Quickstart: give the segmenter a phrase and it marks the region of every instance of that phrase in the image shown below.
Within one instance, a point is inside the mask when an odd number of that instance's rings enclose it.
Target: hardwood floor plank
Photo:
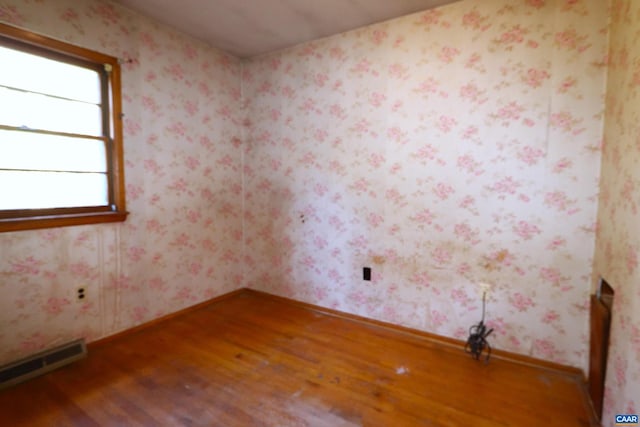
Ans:
[[[593,426],[589,409],[586,405],[584,385],[576,375],[501,359],[493,359],[487,364],[473,360],[460,348],[439,344],[412,334],[327,313],[254,292],[242,292],[151,325],[90,346],[88,358],[0,393],[3,425],[20,426],[297,426],[537,426]]]

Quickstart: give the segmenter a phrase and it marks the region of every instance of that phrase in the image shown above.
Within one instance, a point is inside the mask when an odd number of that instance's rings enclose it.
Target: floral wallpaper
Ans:
[[[639,142],[640,128],[638,120],[640,113],[640,47],[637,42],[640,25],[637,18],[640,14],[640,3],[630,0],[614,0],[611,11],[611,29],[604,144],[595,259],[594,266],[594,284],[602,275],[614,289],[615,293],[608,365],[606,379],[603,426],[614,426],[614,415],[623,413],[636,414],[640,411],[640,269],[637,256],[640,252],[640,214],[637,209],[640,196],[640,146]]]
[[[481,281],[490,285],[486,321],[496,330],[489,341],[493,347],[586,369],[588,356],[588,316],[599,178],[607,46],[607,2],[512,0],[468,0],[302,45],[248,61],[243,68],[243,89],[247,104],[245,224],[245,276],[248,286],[315,304],[465,340],[470,326],[481,319]],[[373,281],[362,281],[362,267],[372,267]]]
[[[639,411],[640,343],[637,254],[640,244],[632,235],[638,174],[632,166],[640,153],[634,133],[640,52],[634,45],[638,7],[630,0],[594,2],[585,0],[467,0],[302,45],[244,62],[112,3],[101,0],[1,0],[0,20],[123,58],[125,153],[129,218],[125,223],[0,234],[0,364],[80,336],[95,340],[240,287],[247,286],[320,305],[464,340],[469,326],[481,319],[482,282],[489,285],[487,321],[496,330],[489,340],[494,347],[586,369],[588,354],[588,297],[598,276],[604,275],[616,289],[611,357],[605,402],[605,421],[614,413]],[[374,271],[371,283],[361,280],[365,265]],[[76,288],[86,287],[87,299],[76,301]],[[608,94],[604,115],[607,72]]]
[[[90,341],[145,322],[240,287],[242,270],[241,174],[240,61],[185,36],[108,2],[88,0],[2,0],[0,4],[0,21],[123,58],[123,98],[127,195],[127,206],[131,214],[125,223],[0,234],[0,364],[83,335]],[[80,302],[76,297],[76,290],[85,286],[87,297]]]

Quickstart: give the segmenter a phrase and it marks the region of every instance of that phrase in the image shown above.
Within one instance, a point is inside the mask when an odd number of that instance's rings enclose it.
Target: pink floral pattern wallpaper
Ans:
[[[125,223],[0,234],[0,364],[81,336],[91,341],[192,305],[241,286],[242,226],[240,215],[242,203],[240,61],[111,3],[91,0],[19,0],[0,2],[0,21],[123,58],[123,97],[127,199],[130,215]],[[76,299],[77,287],[85,287],[87,298],[81,302]]]
[[[614,414],[625,413],[637,414],[640,410],[640,269],[637,256],[640,252],[640,214],[637,209],[640,198],[640,121],[640,47],[638,43],[640,4],[632,0],[614,0],[611,11],[610,48],[601,187],[594,268],[594,283],[602,275],[615,290],[609,360],[607,374],[603,425],[613,425]]]
[[[607,42],[607,2],[557,1],[468,0],[303,45],[251,60],[243,68],[243,88],[247,106],[245,225],[246,230],[245,277],[249,286],[311,303],[465,340],[470,326],[482,318],[480,282],[491,284],[486,318],[495,331],[490,340],[494,347],[585,369],[588,357],[588,312],[594,248],[603,119]],[[362,281],[362,267],[372,267],[373,281]]]
[[[580,0],[467,0],[327,38],[244,62],[105,0],[4,0],[0,2],[0,20],[123,58],[127,200],[131,215],[125,223],[0,234],[0,364],[83,335],[89,342],[245,286],[356,314],[461,339],[481,315],[481,283],[489,283],[487,321],[496,330],[489,341],[497,348],[582,368],[587,368],[589,295],[600,273],[617,288],[605,414],[640,411],[640,330],[637,256],[640,240],[633,236],[639,174],[633,166],[640,153],[636,138],[640,51],[634,44],[639,7],[630,0],[594,1]],[[361,280],[364,266],[374,269],[371,283]],[[87,300],[76,301],[76,288],[86,287]]]

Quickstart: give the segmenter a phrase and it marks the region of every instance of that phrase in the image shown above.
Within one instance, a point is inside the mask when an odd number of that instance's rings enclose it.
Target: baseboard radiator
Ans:
[[[41,375],[78,360],[86,357],[87,353],[86,345],[84,339],[80,339],[30,356],[18,361],[0,367],[0,390],[4,389],[35,377]]]

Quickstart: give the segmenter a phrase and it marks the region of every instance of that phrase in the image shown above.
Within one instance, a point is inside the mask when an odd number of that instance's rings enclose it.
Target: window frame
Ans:
[[[109,183],[109,204],[105,206],[89,206],[65,208],[9,210],[0,210],[0,232],[38,229],[67,226],[117,222],[125,221],[127,216],[125,194],[122,112],[121,78],[120,65],[117,58],[57,40],[23,29],[0,23],[0,41],[1,45],[67,63],[78,65],[98,71],[101,77],[103,103],[109,104],[102,109],[103,131],[102,137],[107,145],[107,175]]]

